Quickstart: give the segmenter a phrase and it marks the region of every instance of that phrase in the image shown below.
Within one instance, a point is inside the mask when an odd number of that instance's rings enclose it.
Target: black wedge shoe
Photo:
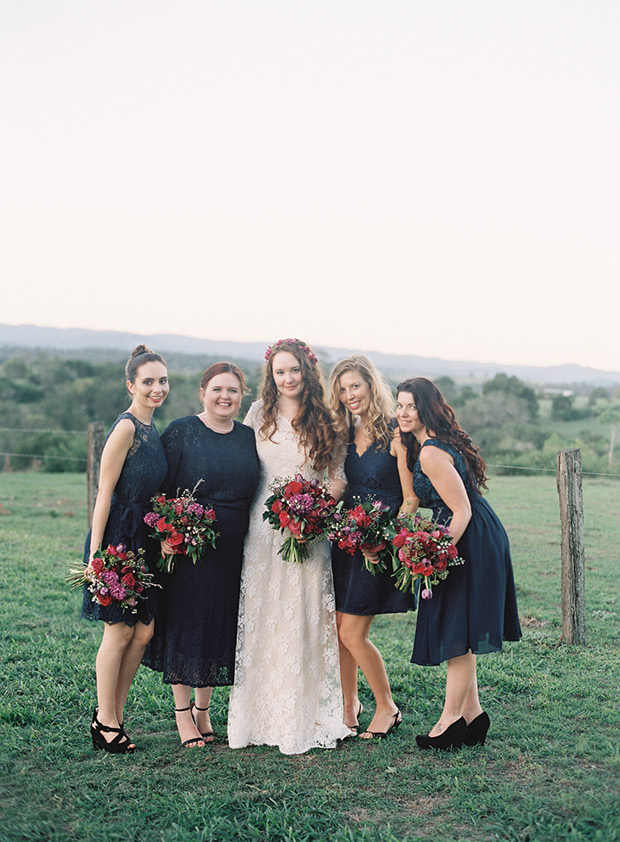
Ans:
[[[467,725],[465,719],[461,717],[453,723],[441,734],[435,737],[431,737],[427,734],[419,735],[416,736],[416,742],[419,748],[424,749],[431,749],[448,750],[453,748],[458,750],[461,748],[467,732]]]
[[[467,727],[467,731],[463,743],[467,746],[484,745],[488,729],[490,725],[490,718],[486,712],[482,712],[481,714],[471,721]]]
[[[93,710],[93,721],[90,728],[93,750],[102,750],[115,754],[134,753],[135,747],[130,741],[122,727],[116,728],[102,725],[97,717],[98,709]],[[111,741],[107,741],[103,735],[105,733],[115,733],[116,735]]]

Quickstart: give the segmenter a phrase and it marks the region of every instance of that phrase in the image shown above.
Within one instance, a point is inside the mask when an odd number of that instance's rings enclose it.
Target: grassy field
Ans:
[[[413,736],[433,724],[441,704],[445,668],[418,668],[409,664],[416,616],[379,617],[374,624],[374,638],[383,652],[404,723],[397,735],[382,743],[348,739],[337,749],[286,758],[270,747],[229,751],[225,742],[227,691],[215,691],[212,713],[219,740],[207,750],[179,749],[170,693],[157,676],[141,668],[131,691],[127,712],[127,727],[140,748],[134,755],[116,757],[91,750],[88,735],[89,715],[95,700],[94,663],[101,627],[79,620],[80,594],[69,592],[63,580],[70,563],[81,558],[86,519],[84,475],[0,474],[0,841],[5,842],[85,840],[96,842],[203,842],[207,840],[362,840],[500,841],[620,840],[620,659],[618,641],[620,610],[620,484],[600,478],[585,482],[587,647],[560,645],[560,577],[558,504],[554,475],[493,478],[489,498],[503,519],[511,538],[524,640],[479,660],[480,695],[493,723],[486,746],[445,754],[419,752]],[[372,709],[368,688],[362,683],[362,699],[368,712]]]

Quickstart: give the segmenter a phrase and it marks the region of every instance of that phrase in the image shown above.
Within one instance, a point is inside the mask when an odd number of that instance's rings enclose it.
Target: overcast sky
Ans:
[[[613,0],[187,0],[0,0],[0,274],[0,322],[174,333],[217,339],[270,341],[294,334],[313,344],[503,363],[554,364],[572,362],[620,371],[620,95],[620,3]]]

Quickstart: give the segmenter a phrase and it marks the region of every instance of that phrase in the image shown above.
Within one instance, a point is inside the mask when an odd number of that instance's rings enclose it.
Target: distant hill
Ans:
[[[255,364],[261,362],[268,342],[252,342],[220,341],[170,334],[143,335],[116,331],[102,331],[72,328],[64,329],[31,325],[0,325],[0,348],[24,348],[66,353],[72,351],[84,353],[88,348],[88,358],[92,359],[97,348],[124,355],[139,342],[144,342],[163,354],[170,353],[195,356],[202,355],[224,359],[246,360]],[[366,353],[385,374],[396,378],[419,375],[432,377],[449,376],[456,380],[487,380],[502,372],[536,385],[568,385],[580,383],[606,387],[620,384],[620,372],[604,371],[572,364],[548,366],[506,365],[473,361],[451,361],[438,358],[409,355],[393,355],[365,349],[351,349],[324,346],[316,348],[326,365],[355,352]]]

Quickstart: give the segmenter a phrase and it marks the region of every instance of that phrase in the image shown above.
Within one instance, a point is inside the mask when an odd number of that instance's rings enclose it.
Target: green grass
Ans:
[[[101,633],[100,625],[79,621],[80,594],[68,591],[64,579],[68,565],[81,557],[86,523],[84,475],[0,474],[0,841],[5,842],[85,840],[96,842],[201,842],[205,840],[378,840],[488,841],[620,840],[620,659],[618,650],[620,531],[619,485],[611,481],[590,479],[585,482],[587,647],[560,645],[560,531],[554,475],[492,478],[490,499],[506,525],[511,538],[524,639],[478,661],[481,695],[493,722],[486,745],[449,755],[419,752],[413,736],[435,722],[443,695],[445,668],[418,668],[409,664],[416,615],[376,618],[373,637],[385,656],[395,698],[403,709],[404,723],[395,737],[381,743],[349,739],[337,749],[288,758],[268,746],[232,751],[224,744],[228,691],[215,690],[212,713],[219,741],[206,750],[180,750],[174,724],[171,693],[158,676],[142,668],[136,677],[127,708],[127,726],[140,748],[134,755],[117,757],[92,751],[88,737],[89,715],[95,700],[94,660]],[[368,712],[373,708],[367,686],[362,682],[362,699]]]

